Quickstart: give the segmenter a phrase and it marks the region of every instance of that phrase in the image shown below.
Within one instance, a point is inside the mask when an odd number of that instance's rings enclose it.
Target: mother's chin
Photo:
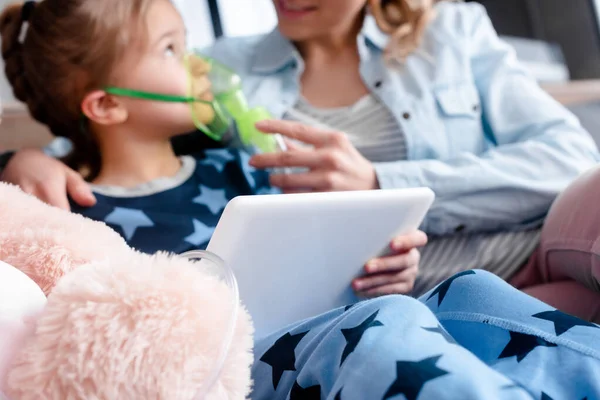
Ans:
[[[279,22],[278,26],[280,33],[292,41],[298,42],[321,38],[333,37],[343,37],[350,32],[354,35],[353,28],[362,24],[363,13],[367,0],[273,0]]]

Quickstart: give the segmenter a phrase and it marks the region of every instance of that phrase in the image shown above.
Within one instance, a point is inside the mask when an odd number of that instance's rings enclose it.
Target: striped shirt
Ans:
[[[393,115],[372,95],[367,95],[351,106],[338,108],[324,109],[318,109],[312,106],[305,100],[301,98],[293,110],[288,111],[288,118],[310,123],[316,125],[345,132],[353,144],[364,157],[373,162],[391,162],[407,158],[406,141]]]
[[[420,273],[415,284],[414,295],[420,295],[457,272],[468,269],[484,269],[494,273],[504,279],[508,279],[525,263],[536,247],[539,240],[540,230],[491,233],[463,234],[430,238],[430,242],[421,251]],[[407,160],[406,140],[401,128],[389,110],[374,95],[367,95],[351,106],[328,109],[315,108],[302,98],[295,107],[287,112],[286,119],[294,120],[316,126],[345,132],[352,143],[371,163]]]

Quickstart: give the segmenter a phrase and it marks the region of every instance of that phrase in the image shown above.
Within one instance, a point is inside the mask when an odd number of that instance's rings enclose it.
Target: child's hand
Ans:
[[[412,291],[418,271],[420,258],[420,254],[417,248],[424,246],[427,242],[427,235],[419,230],[412,233],[396,237],[390,245],[393,254],[383,257],[374,259],[368,262],[365,266],[366,275],[353,281],[352,285],[357,294],[364,297],[372,297],[393,294],[405,294]]]

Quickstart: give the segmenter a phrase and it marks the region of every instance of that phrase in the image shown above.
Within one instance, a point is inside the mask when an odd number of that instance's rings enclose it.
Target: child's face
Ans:
[[[120,86],[147,92],[179,96],[188,96],[188,74],[184,60],[186,48],[185,37],[185,28],[181,17],[169,0],[155,0],[148,11],[146,29],[147,33],[146,42],[142,52],[131,52],[131,60],[126,59],[119,72]],[[128,115],[127,121],[142,130],[168,136],[188,132],[194,129],[194,125],[189,104],[161,102],[128,98],[119,99],[127,109]],[[208,70],[201,74],[195,73],[194,97],[211,101],[210,83],[207,76]],[[199,113],[209,119],[213,116],[210,106],[203,105],[207,108],[206,113]]]

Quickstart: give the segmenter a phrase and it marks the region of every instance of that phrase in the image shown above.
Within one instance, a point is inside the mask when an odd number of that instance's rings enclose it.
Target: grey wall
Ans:
[[[545,40],[560,44],[573,79],[600,79],[600,37],[596,9],[594,5],[598,0],[537,0],[539,5],[541,18],[544,28]]]
[[[475,0],[485,5],[495,27],[501,35],[505,35],[537,39],[555,43],[560,45],[571,75],[572,79],[600,79],[600,33],[598,27],[598,16],[600,0]]]

